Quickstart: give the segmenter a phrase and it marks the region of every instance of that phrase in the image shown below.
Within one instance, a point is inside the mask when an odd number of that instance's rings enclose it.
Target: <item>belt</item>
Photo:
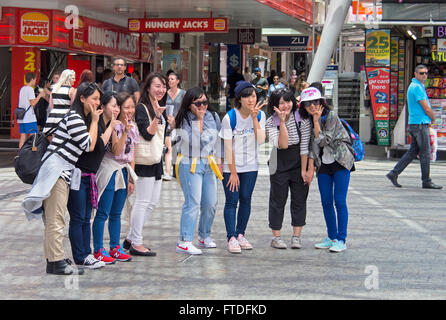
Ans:
[[[211,169],[219,180],[223,180],[223,178],[222,174],[221,174],[215,159],[213,155],[209,155],[207,158]],[[180,153],[178,153],[175,165],[175,169],[176,177],[177,180],[181,187],[181,183],[179,177],[179,165],[181,161],[184,156]],[[192,160],[190,170],[191,174],[195,174],[196,167],[196,163],[198,159],[198,157],[193,157]]]

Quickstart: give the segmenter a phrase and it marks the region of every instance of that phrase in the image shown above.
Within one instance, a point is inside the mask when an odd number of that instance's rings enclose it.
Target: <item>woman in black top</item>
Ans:
[[[105,154],[106,149],[115,126],[121,122],[115,119],[119,112],[119,108],[116,104],[116,99],[113,93],[109,92],[101,96],[101,105],[103,112],[98,123],[98,130],[96,143],[93,151],[81,154],[75,166],[82,171],[79,190],[70,190],[67,207],[70,215],[69,234],[73,257],[76,264],[82,264],[83,267],[92,269],[104,266],[104,262],[97,260],[91,253],[90,241],[91,237],[90,224],[92,208],[97,208],[97,192],[96,179],[95,175]]]
[[[167,80],[162,74],[156,73],[152,73],[147,78],[141,90],[141,96],[140,103],[136,106],[135,119],[141,139],[139,144],[135,147],[135,172],[139,178],[135,184],[135,203],[132,211],[129,232],[124,242],[123,247],[129,250],[130,254],[134,255],[149,256],[154,256],[157,254],[144,246],[143,241],[142,230],[145,222],[158,203],[160,196],[162,181],[163,170],[162,155],[164,142],[167,126],[167,118],[165,112],[165,107],[167,95]],[[169,116],[169,121],[173,120],[173,116]]]

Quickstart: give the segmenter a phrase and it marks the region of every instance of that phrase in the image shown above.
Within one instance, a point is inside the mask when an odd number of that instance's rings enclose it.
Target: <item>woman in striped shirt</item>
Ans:
[[[287,244],[279,237],[284,217],[284,210],[287,200],[289,189],[291,192],[291,222],[293,229],[293,235],[291,241],[291,248],[298,249],[302,247],[301,240],[301,232],[306,220],[306,204],[310,182],[307,178],[307,170],[314,171],[313,159],[309,158],[309,150],[311,134],[311,120],[301,118],[297,109],[296,100],[292,91],[288,89],[281,89],[271,94],[268,106],[268,112],[273,115],[266,121],[266,130],[269,141],[273,146],[269,161],[270,180],[271,184],[269,202],[269,225],[272,230],[273,238],[270,246],[280,249],[287,249]]]
[[[70,260],[64,258],[63,232],[65,225],[65,215],[70,189],[78,189],[80,181],[80,170],[75,168],[75,164],[83,152],[92,152],[96,143],[99,117],[102,111],[97,109],[100,103],[100,91],[95,83],[86,83],[79,87],[76,97],[71,109],[61,121],[47,150],[42,159],[43,163],[30,192],[25,199],[22,205],[27,214],[37,212],[43,206],[43,218],[45,226],[44,237],[44,254],[47,260],[47,273],[67,275],[79,272],[70,265],[72,264]]]
[[[50,108],[51,110],[48,116],[43,132],[46,133],[50,132],[56,128],[59,122],[60,122],[70,109],[71,103],[76,94],[76,90],[73,86],[75,81],[75,71],[67,69],[62,72],[58,82],[53,86],[52,91],[50,98]]]

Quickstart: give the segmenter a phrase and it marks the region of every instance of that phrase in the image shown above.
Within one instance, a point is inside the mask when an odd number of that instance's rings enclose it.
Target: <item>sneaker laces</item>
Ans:
[[[109,253],[104,249],[106,248],[101,248],[99,251],[100,254],[106,257],[111,257]]]

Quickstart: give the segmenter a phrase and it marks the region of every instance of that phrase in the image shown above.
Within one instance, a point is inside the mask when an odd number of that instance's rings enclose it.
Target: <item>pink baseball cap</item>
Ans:
[[[307,88],[302,91],[300,96],[301,100],[300,100],[301,102],[308,101],[316,100],[320,99],[324,99],[324,98],[321,93],[318,89],[313,87],[308,87],[310,88]]]

